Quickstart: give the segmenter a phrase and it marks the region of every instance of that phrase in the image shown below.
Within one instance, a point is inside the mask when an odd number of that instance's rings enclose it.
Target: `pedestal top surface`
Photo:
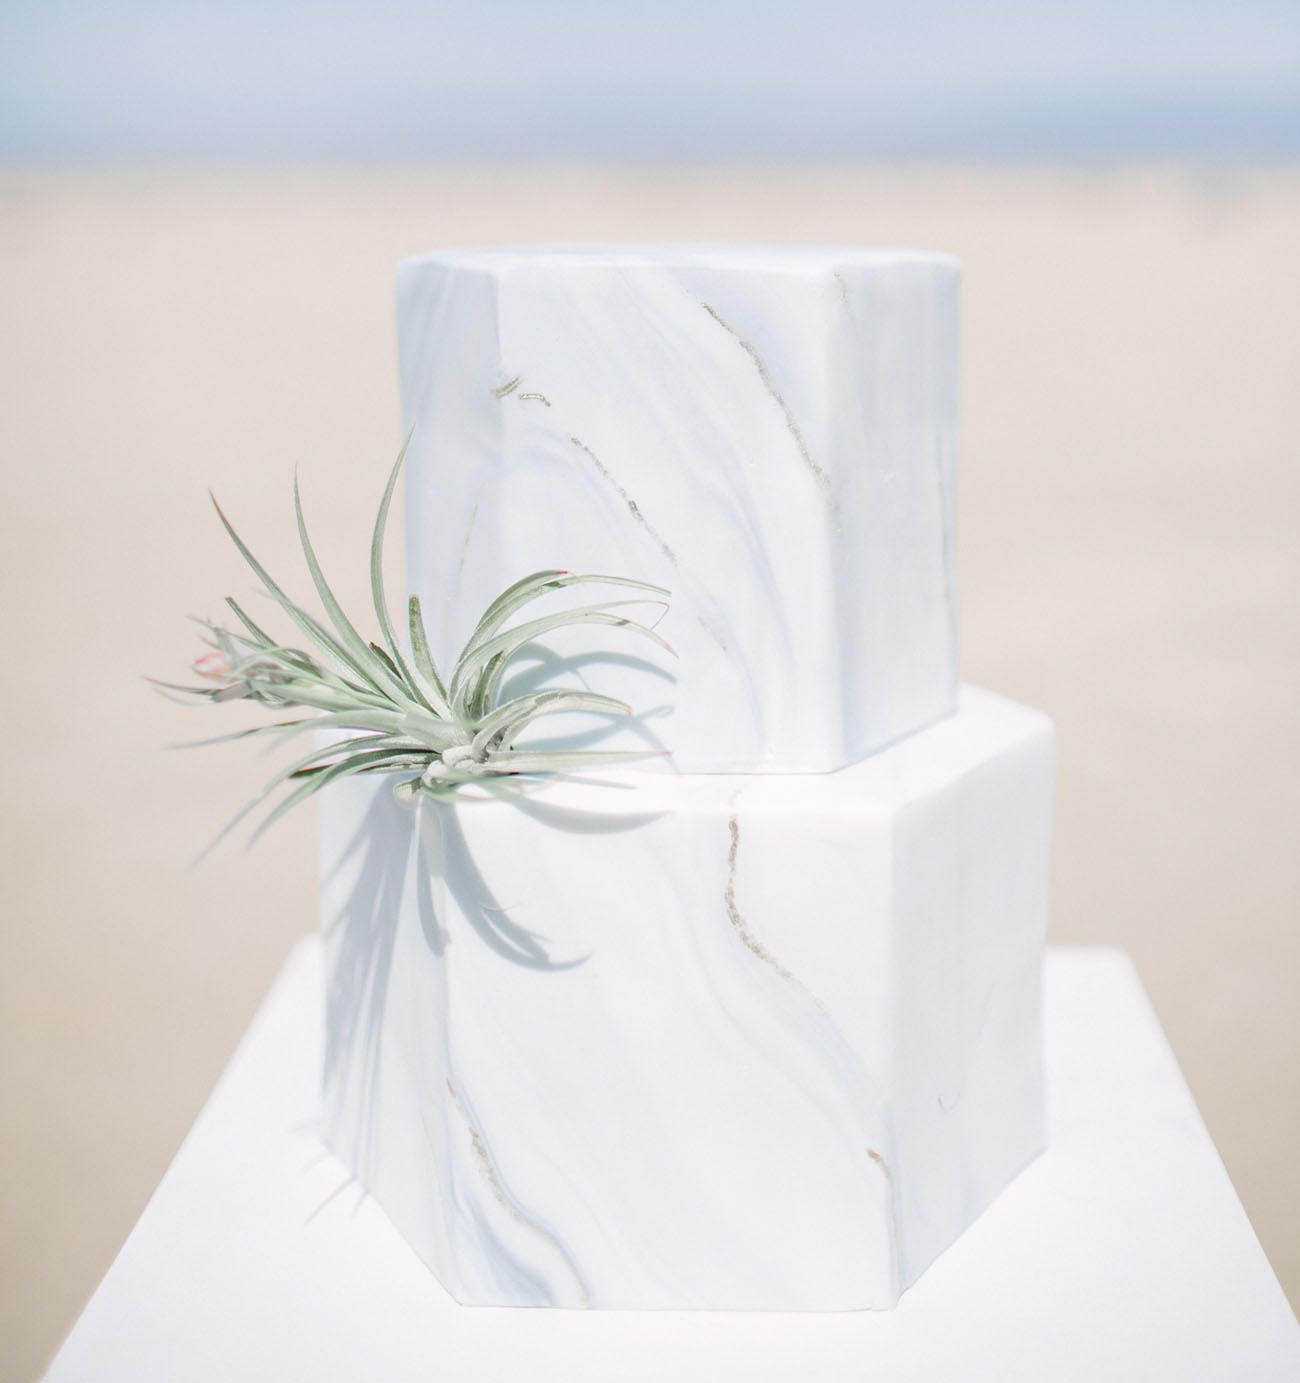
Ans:
[[[1300,1330],[1252,1232],[1127,957],[1108,949],[1049,953],[1046,1010],[1050,1148],[889,1312],[828,1315],[470,1309],[457,1306],[316,1139],[322,986],[318,944],[306,940],[295,950],[156,1194],[46,1376],[50,1383],[263,1380],[451,1379],[682,1380],[982,1380],[1270,1382],[1300,1378]]]

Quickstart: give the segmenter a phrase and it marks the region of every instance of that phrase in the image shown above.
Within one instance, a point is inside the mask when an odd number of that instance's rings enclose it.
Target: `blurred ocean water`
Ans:
[[[498,0],[313,4],[305,0],[6,0],[0,7],[0,159],[8,163],[576,158],[658,161],[788,158],[1138,159],[1288,160],[1300,153],[1300,5],[1294,0],[1083,0],[1070,6],[1051,0],[893,0],[644,0]]]

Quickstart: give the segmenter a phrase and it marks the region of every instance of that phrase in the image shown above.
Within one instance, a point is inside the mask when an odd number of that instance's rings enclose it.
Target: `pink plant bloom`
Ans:
[[[234,672],[226,655],[219,651],[213,651],[202,655],[194,660],[192,666],[194,672],[201,677],[214,682],[229,683],[234,680]]]

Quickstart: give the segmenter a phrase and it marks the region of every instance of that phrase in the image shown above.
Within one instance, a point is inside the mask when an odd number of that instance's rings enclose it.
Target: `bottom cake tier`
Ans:
[[[523,802],[397,803],[389,779],[351,780],[323,794],[323,900],[328,966],[325,1138],[457,1300],[474,1304],[660,1308],[835,1310],[888,1307],[1043,1146],[1040,998],[1053,768],[1052,727],[1041,714],[967,687],[957,714],[852,767],[827,775],[622,776],[597,783],[559,782]]]

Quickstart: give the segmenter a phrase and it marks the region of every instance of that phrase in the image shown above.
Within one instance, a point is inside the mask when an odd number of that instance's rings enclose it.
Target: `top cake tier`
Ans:
[[[948,256],[906,250],[717,248],[521,249],[442,252],[405,261],[398,273],[398,318],[403,405],[411,439],[407,477],[409,587],[420,594],[436,653],[448,665],[491,599],[517,578],[544,567],[636,577],[671,589],[671,607],[658,628],[680,655],[674,659],[621,630],[588,626],[554,637],[514,681],[590,687],[630,702],[641,714],[632,722],[553,724],[545,737],[608,748],[667,747],[679,772],[821,772],[841,768],[952,712],[957,686],[957,624],[953,559],[959,264]]]

